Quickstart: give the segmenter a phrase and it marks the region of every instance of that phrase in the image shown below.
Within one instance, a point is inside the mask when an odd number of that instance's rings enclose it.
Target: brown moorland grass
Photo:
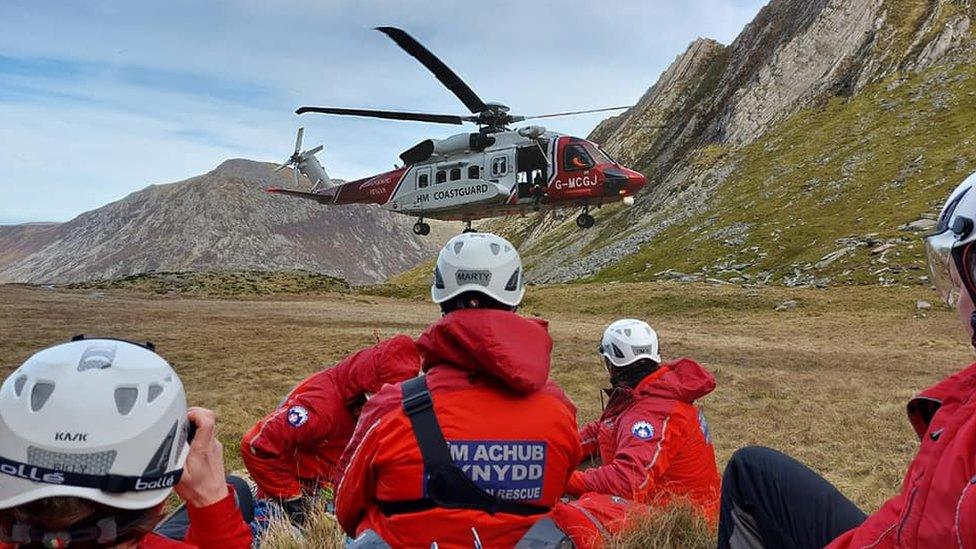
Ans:
[[[914,307],[918,298],[935,302],[935,294],[923,288],[842,287],[827,290],[772,288],[755,289],[654,283],[573,285],[530,288],[523,312],[547,317],[554,338],[553,375],[580,407],[580,422],[594,419],[600,411],[599,388],[606,382],[594,349],[604,326],[617,317],[632,316],[646,319],[660,331],[664,359],[691,356],[715,372],[719,389],[699,402],[711,425],[720,468],[737,447],[760,443],[785,451],[822,473],[865,510],[874,510],[895,490],[918,443],[905,418],[905,403],[913,394],[972,361],[972,354],[952,312],[936,304],[923,318]],[[217,299],[181,296],[162,296],[120,291],[66,291],[9,285],[0,287],[0,373],[6,375],[34,351],[79,333],[155,341],[159,351],[173,363],[187,387],[191,403],[216,408],[220,418],[219,434],[230,469],[242,468],[237,449],[240,435],[304,376],[379,338],[401,332],[416,335],[438,316],[435,307],[423,301],[343,293],[308,296],[273,296]],[[774,312],[775,304],[789,299],[798,301],[796,309]]]

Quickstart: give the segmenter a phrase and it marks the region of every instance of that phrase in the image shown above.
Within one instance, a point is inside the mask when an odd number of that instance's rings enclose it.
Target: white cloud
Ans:
[[[450,135],[457,127],[291,114],[299,104],[316,104],[462,113],[464,107],[417,63],[370,26],[390,24],[406,28],[457,71],[486,100],[501,100],[523,115],[633,103],[681,51],[697,36],[709,36],[728,43],[759,9],[761,0],[702,0],[595,2],[572,1],[475,3],[438,0],[415,4],[390,0],[321,2],[312,0],[211,2],[176,0],[162,4],[116,0],[50,4],[28,0],[6,0],[0,8],[0,220],[64,220],[152,183],[177,180],[203,173],[230,156],[279,161],[288,155],[296,126],[306,125],[306,145],[326,144],[322,157],[333,176],[349,179],[390,168],[401,151],[424,137]],[[584,136],[604,115],[546,121],[555,130]]]

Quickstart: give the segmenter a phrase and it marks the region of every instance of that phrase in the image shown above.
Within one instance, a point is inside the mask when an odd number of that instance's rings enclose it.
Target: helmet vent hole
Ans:
[[[506,291],[518,291],[519,285],[520,269],[516,269],[513,273],[510,278],[507,282],[505,288]]]
[[[625,358],[625,356],[621,349],[615,344],[611,344],[615,358]]]
[[[453,248],[455,255],[459,254],[462,249],[464,245],[464,241],[459,241],[454,243]]]
[[[151,384],[148,389],[148,402],[153,402],[157,397],[161,395],[163,391],[163,387],[158,384]]]
[[[50,382],[38,382],[33,387],[31,393],[31,410],[34,412],[38,412],[46,403],[55,389],[55,384]]]
[[[115,402],[118,412],[122,415],[126,415],[130,413],[134,406],[138,396],[138,389],[133,387],[117,387],[114,393]]]
[[[27,375],[22,375],[17,377],[14,383],[14,390],[15,394],[18,398],[22,395],[23,389],[26,383],[27,379]]]
[[[492,254],[496,256],[500,253],[501,249],[500,245],[496,243],[492,243],[491,242],[490,247]]]

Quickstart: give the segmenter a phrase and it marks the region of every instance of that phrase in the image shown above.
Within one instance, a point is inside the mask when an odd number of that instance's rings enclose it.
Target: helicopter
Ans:
[[[469,232],[472,220],[565,208],[581,209],[575,223],[582,229],[590,228],[596,222],[589,209],[618,201],[632,206],[636,193],[647,184],[641,173],[622,166],[597,144],[582,138],[556,133],[537,125],[528,125],[512,130],[511,125],[529,120],[620,110],[628,106],[524,116],[513,115],[505,104],[484,101],[451,69],[409,34],[396,27],[377,27],[380,31],[423,65],[469,109],[471,115],[450,115],[380,110],[301,106],[295,114],[314,113],[458,125],[474,123],[479,131],[458,134],[442,139],[426,139],[399,154],[403,165],[387,172],[344,183],[333,181],[317,157],[323,145],[302,152],[303,128],[299,128],[294,153],[274,171],[292,167],[297,187],[303,173],[313,185],[308,191],[270,187],[267,192],[313,200],[326,205],[376,203],[390,211],[418,218],[412,232],[422,236],[430,233],[429,219],[464,222]]]

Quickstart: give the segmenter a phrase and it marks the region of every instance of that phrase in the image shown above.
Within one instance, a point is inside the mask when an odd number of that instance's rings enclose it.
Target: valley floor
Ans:
[[[578,404],[581,421],[594,418],[600,411],[599,390],[606,378],[595,350],[604,326],[616,317],[644,317],[660,331],[664,359],[691,356],[715,371],[719,388],[700,403],[709,420],[721,467],[736,448],[749,444],[765,444],[791,453],[825,475],[865,509],[874,509],[895,490],[918,443],[905,417],[905,404],[913,394],[973,360],[972,354],[953,313],[936,303],[934,293],[922,288],[845,287],[826,290],[760,289],[655,283],[558,286],[531,288],[523,312],[548,318],[555,341],[553,374]],[[228,467],[241,468],[237,444],[246,427],[275,405],[300,378],[379,338],[402,332],[415,335],[438,316],[434,306],[419,298],[401,299],[349,293],[243,299],[164,296],[119,291],[57,290],[8,285],[0,288],[0,374],[7,375],[33,351],[80,333],[154,341],[158,350],[174,364],[188,388],[191,403],[217,408]],[[916,309],[916,300],[930,300],[934,306],[923,314]],[[775,312],[776,304],[793,299],[797,307]]]

